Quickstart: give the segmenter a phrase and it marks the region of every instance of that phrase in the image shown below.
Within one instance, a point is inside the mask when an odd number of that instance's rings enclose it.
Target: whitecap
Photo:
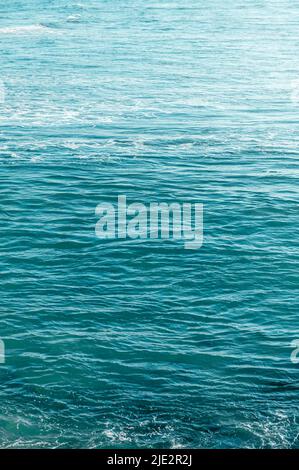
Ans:
[[[69,23],[77,23],[81,21],[81,15],[77,14],[73,15],[68,16],[66,21]]]

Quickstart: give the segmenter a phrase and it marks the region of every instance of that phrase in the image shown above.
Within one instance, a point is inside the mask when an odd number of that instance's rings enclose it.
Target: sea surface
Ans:
[[[138,447],[227,448],[299,448],[299,365],[291,361],[291,342],[299,338],[298,266],[299,212],[298,208],[299,102],[299,3],[293,0],[78,0],[0,0],[0,335],[6,346],[6,363],[0,365],[0,447],[5,448],[134,448]],[[129,202],[195,202],[204,203],[204,244],[200,250],[186,250],[178,240],[99,240],[95,235],[95,207],[102,202],[116,203],[119,194],[126,195]]]

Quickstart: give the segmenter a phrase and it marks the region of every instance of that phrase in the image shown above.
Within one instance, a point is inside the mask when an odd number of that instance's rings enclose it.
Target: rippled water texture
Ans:
[[[299,7],[295,1],[106,0],[12,0],[1,3],[0,28],[1,55],[0,154],[1,234],[0,335],[6,346],[6,364],[0,364],[0,447],[285,447],[298,447],[299,368],[290,360],[291,342],[298,337],[298,279]],[[118,194],[126,194],[129,201],[204,202],[205,241],[201,250],[185,250],[182,242],[153,240],[98,240],[94,233],[96,204],[116,201]]]

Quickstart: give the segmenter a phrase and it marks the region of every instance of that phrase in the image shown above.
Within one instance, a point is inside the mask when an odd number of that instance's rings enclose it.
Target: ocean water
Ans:
[[[67,0],[2,0],[0,7],[1,76],[0,97],[0,207],[1,211],[0,274],[0,335],[6,346],[6,363],[0,365],[0,447],[101,448],[165,447],[234,448],[299,448],[298,423],[299,365],[291,361],[292,341],[299,338],[298,311],[298,276],[299,24],[299,5],[292,0],[207,0]],[[121,193],[131,202],[200,202],[204,204],[204,244],[200,250],[186,250],[179,240],[101,240],[95,237],[96,205],[103,202],[115,203]]]

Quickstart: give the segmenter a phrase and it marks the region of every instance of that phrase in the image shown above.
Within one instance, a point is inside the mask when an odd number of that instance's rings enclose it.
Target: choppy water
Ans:
[[[0,336],[6,341],[6,365],[0,365],[0,445],[8,447],[298,447],[298,415],[299,369],[290,359],[290,342],[298,337],[298,256],[299,6],[292,0],[215,1],[183,0],[88,0],[74,1],[52,0],[9,0],[0,6],[1,76],[5,87],[0,108],[1,247]],[[188,251],[177,241],[99,241],[94,234],[96,204],[104,201],[115,202],[118,194],[126,194],[130,202],[171,201],[203,202],[205,207],[205,239],[203,249]]]

